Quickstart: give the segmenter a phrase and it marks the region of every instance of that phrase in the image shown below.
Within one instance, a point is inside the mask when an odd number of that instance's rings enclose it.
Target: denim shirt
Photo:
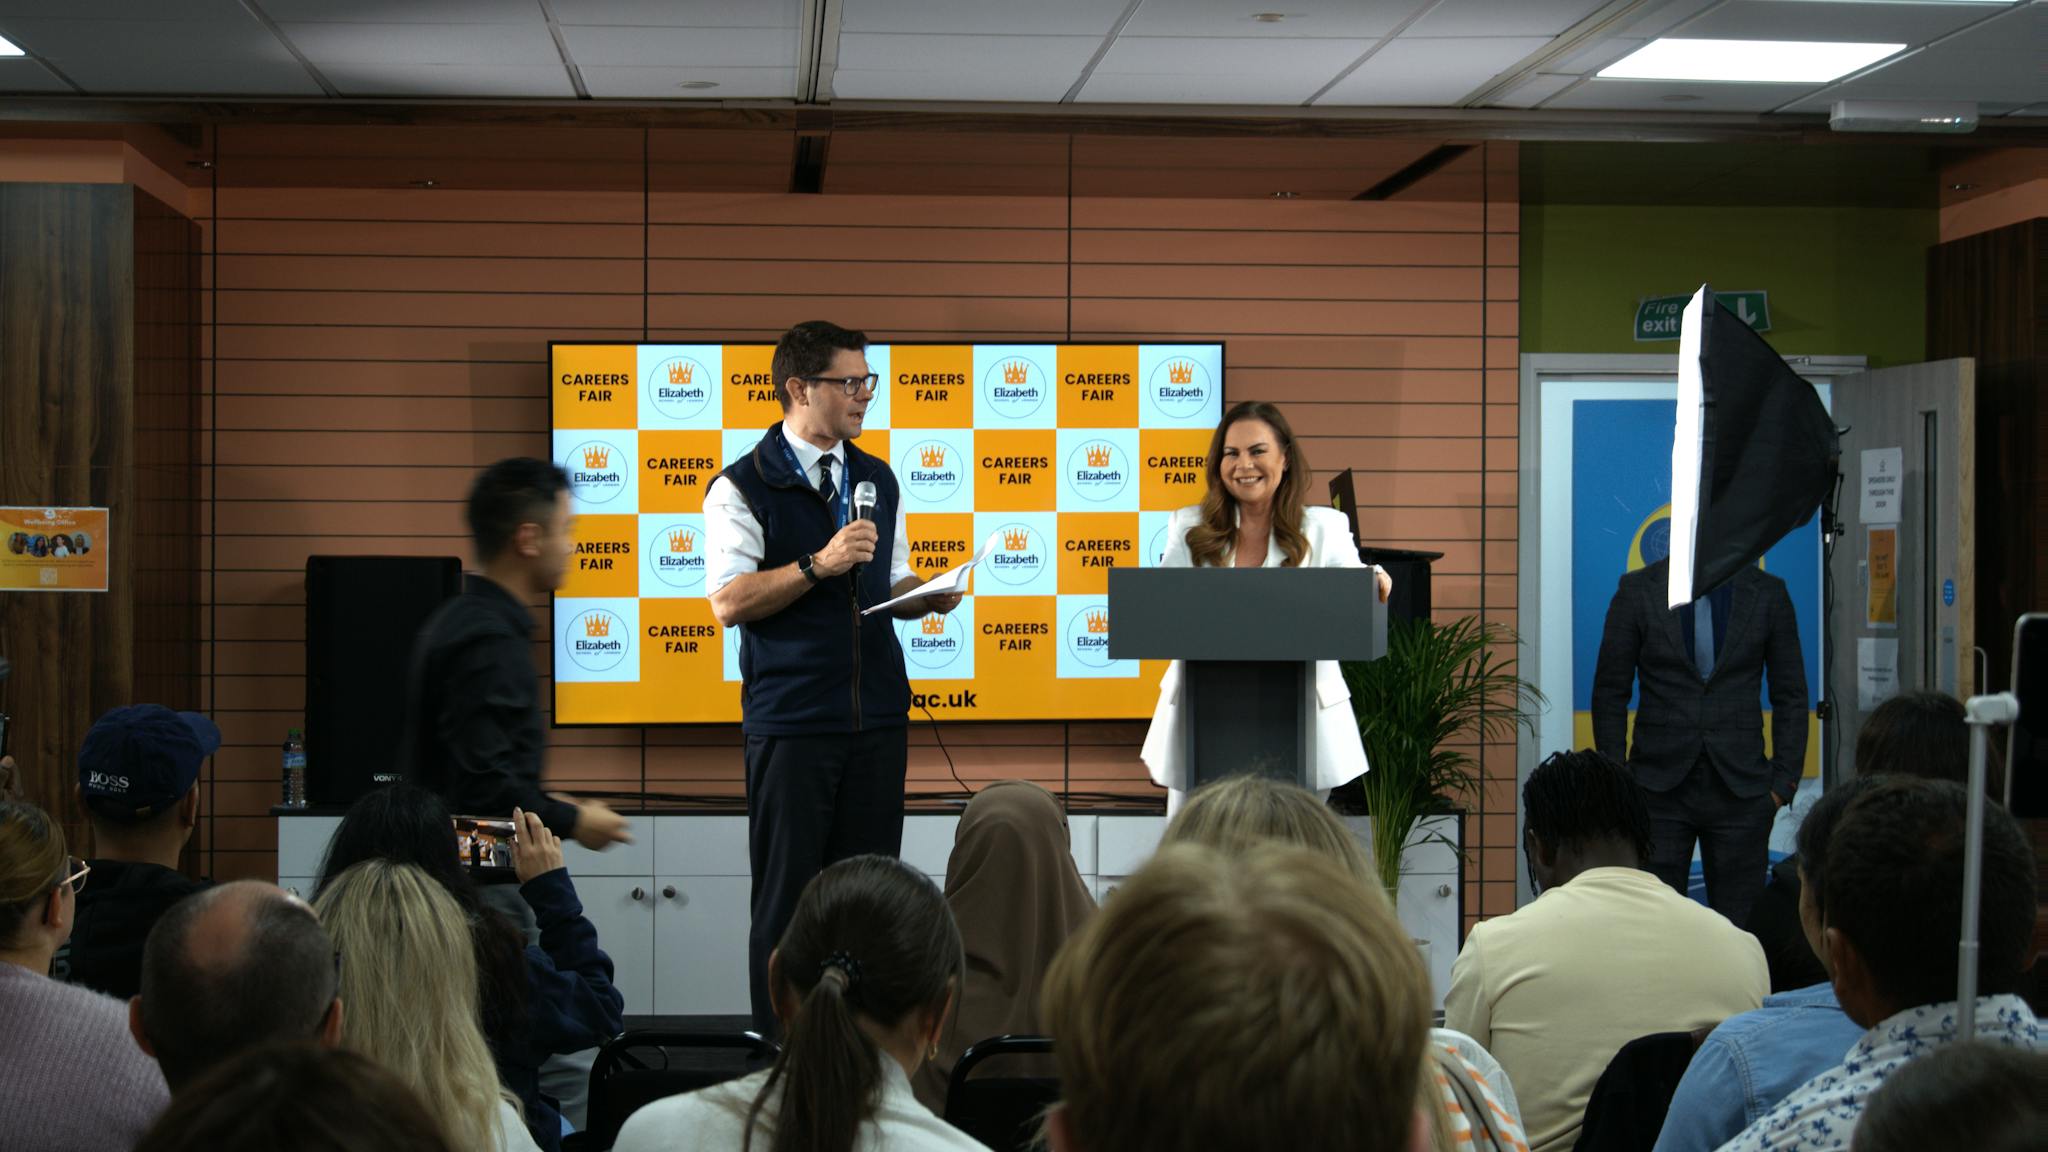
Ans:
[[[1841,1062],[1842,1056],[1865,1032],[1839,1008],[1831,983],[1825,983],[1765,997],[1762,1008],[1733,1016],[1716,1027],[1696,1052],[1676,1090],[1654,1152],[1710,1152],[1733,1138],[1800,1086]]]
[[[1851,1147],[1854,1131],[1869,1097],[1891,1072],[1903,1064],[1956,1041],[1958,1004],[1952,1001],[1910,1009],[1885,1019],[1863,1036],[1838,1065],[1822,1073],[1773,1108],[1724,1147],[1722,1152],[1844,1152]],[[1980,996],[1975,1006],[1976,1038],[1979,1043],[2003,1045],[2030,1051],[2041,1050],[2038,1021],[2025,1001],[2016,995]]]

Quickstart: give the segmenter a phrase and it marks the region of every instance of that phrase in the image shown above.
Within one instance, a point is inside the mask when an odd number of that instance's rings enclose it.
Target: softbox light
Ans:
[[[1760,557],[1791,530],[1807,522],[1830,495],[1839,466],[1839,436],[1814,387],[1796,373],[1759,334],[1717,301],[1709,287],[1702,285],[1684,309],[1680,342],[1677,413],[1673,452],[1669,606],[1674,608],[1699,598]]]

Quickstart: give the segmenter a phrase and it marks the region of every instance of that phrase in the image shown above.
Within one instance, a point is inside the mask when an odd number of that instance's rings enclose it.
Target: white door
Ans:
[[[624,1015],[651,1015],[655,1002],[654,956],[656,896],[647,877],[615,876],[580,876],[574,882],[586,916],[598,932],[600,946],[611,958],[615,967],[614,980],[624,999]]]
[[[655,1013],[662,1015],[748,1015],[751,1010],[747,968],[751,881],[747,876],[661,876],[656,878],[654,929]]]

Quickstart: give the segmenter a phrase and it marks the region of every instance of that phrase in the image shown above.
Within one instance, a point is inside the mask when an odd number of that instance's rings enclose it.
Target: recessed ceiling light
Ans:
[[[1597,73],[1598,78],[1765,83],[1826,83],[1902,51],[1907,45],[1890,43],[1743,40],[1666,38],[1655,40]]]
[[[1287,18],[1289,14],[1278,12],[1260,12],[1251,14],[1250,19],[1255,22],[1272,24],[1281,22]]]
[[[698,79],[699,80],[689,80],[678,83],[676,87],[680,89],[691,90],[705,90],[719,87],[718,82]]]
[[[6,38],[0,36],[0,57],[20,57],[25,55],[24,50]]]

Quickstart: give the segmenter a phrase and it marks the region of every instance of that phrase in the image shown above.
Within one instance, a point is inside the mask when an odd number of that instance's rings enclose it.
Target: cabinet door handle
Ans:
[[[635,901],[643,901],[646,897],[646,891],[642,888],[637,886],[631,890],[630,896]]]
[[[677,889],[672,885],[666,885],[662,890],[662,895],[666,898],[671,899],[675,899],[678,894]]]
[[[1451,886],[1447,884],[1440,884],[1436,890],[1436,895],[1440,898],[1448,898],[1453,894],[1453,890]]]

